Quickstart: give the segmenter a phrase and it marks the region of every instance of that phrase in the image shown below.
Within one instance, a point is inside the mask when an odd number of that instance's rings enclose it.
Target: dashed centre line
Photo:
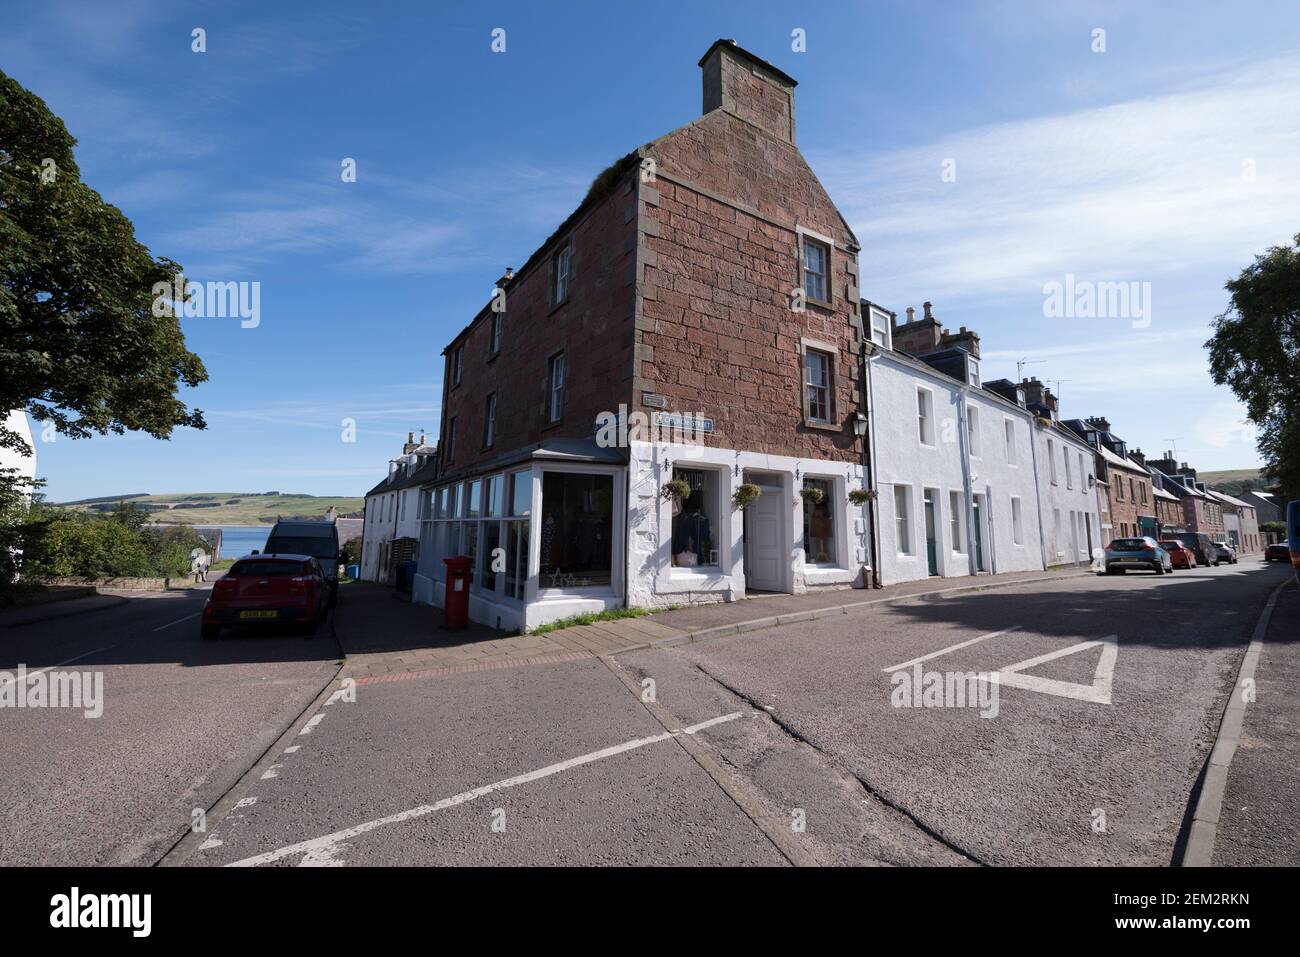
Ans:
[[[682,734],[693,735],[703,730],[744,717],[740,711],[716,717],[688,727],[628,741],[553,764],[446,798],[433,804],[423,805],[322,836],[234,862],[226,866],[237,867],[261,866],[298,854],[304,855],[303,865],[338,863],[335,857],[338,843],[384,826],[411,820],[474,800],[492,793],[535,781],[597,761],[668,740]]]

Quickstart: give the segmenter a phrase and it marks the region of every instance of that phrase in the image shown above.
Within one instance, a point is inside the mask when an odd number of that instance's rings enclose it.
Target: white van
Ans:
[[[336,524],[331,521],[295,520],[283,520],[276,523],[266,543],[264,551],[269,554],[290,554],[310,556],[318,560],[329,586],[328,605],[332,608],[336,604],[338,587],[339,543]]]

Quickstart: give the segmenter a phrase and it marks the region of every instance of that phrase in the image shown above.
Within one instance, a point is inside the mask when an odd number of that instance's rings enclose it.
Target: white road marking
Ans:
[[[261,776],[261,780],[272,779],[278,777],[276,771],[282,766],[278,764],[272,764]]]
[[[24,676],[28,679],[35,675],[44,673],[64,665],[70,664],[115,646],[106,646],[89,651],[53,665],[34,670],[27,670]],[[12,683],[16,683],[18,679],[16,674],[6,675],[4,682],[0,682],[0,687],[6,687]]]
[[[449,797],[429,805],[424,805],[367,822],[320,837],[286,846],[276,850],[233,862],[229,867],[246,867],[267,864],[298,854],[305,855],[299,866],[339,865],[337,844],[384,826],[407,821],[468,802],[498,791],[535,781],[603,759],[667,740],[682,734],[692,735],[707,728],[742,717],[743,712],[734,712],[683,729],[632,740],[560,762]]]
[[[1017,630],[1021,626],[1012,626],[1012,627],[986,634],[910,660],[881,670],[886,673],[899,670],[974,644],[995,637]]]
[[[990,680],[1003,685],[1061,697],[1071,698],[1102,704],[1110,704],[1114,672],[1118,650],[1118,635],[1110,635],[1102,639],[1083,642],[1001,668],[990,675]],[[1027,669],[1065,656],[1082,652],[1098,646],[1103,648],[1091,685],[1069,682],[1018,673]]]
[[[300,745],[293,745],[285,748],[283,753],[287,754],[291,754],[295,753],[300,749]]]
[[[152,630],[153,632],[157,632],[200,616],[203,612],[199,611],[153,629]]]
[[[243,798],[235,805],[235,809],[243,808],[257,803],[258,799],[256,796]]]
[[[298,735],[306,735],[312,732],[312,729],[324,719],[325,715],[321,713],[312,717],[304,726],[300,731]]]
[[[199,850],[205,850],[220,846],[224,843],[215,836],[212,836],[199,846]]]

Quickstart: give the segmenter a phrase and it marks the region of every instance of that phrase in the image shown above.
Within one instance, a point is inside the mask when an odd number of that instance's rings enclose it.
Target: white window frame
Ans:
[[[964,525],[965,512],[962,492],[955,490],[949,490],[949,517],[951,544],[951,551],[956,554],[964,554],[962,530]]]
[[[1004,417],[1004,440],[1006,464],[1011,467],[1018,467],[1018,457],[1016,449],[1015,426],[1015,420],[1010,417]]]
[[[832,281],[835,243],[831,238],[801,227],[796,227],[796,233],[798,244],[798,261],[800,270],[799,281],[808,301],[829,306],[833,305],[833,293]],[[823,274],[825,289],[825,297],[814,296],[808,288],[807,277],[809,273],[806,250],[809,240],[822,248],[825,255],[825,270]]]
[[[553,261],[553,291],[552,306],[558,306],[567,300],[572,276],[572,262],[573,248],[571,240],[567,240],[556,252]]]
[[[927,448],[936,448],[936,431],[934,419],[934,391],[927,387],[917,385],[916,393],[918,433],[918,444]]]
[[[869,306],[868,320],[869,324],[868,336],[873,343],[892,350],[892,319],[889,314],[874,306]]]
[[[1023,511],[1022,500],[1020,496],[1010,496],[1010,503],[1012,526],[1012,544],[1016,546],[1023,546],[1024,542],[1023,527]]]
[[[1058,485],[1057,468],[1055,457],[1055,445],[1053,439],[1047,438],[1047,456],[1049,464],[1049,469],[1050,481],[1052,485]]]
[[[808,421],[823,424],[831,424],[834,420],[833,392],[834,386],[834,354],[813,346],[805,346],[804,351],[804,384]],[[812,369],[810,360],[814,356],[824,364],[824,384],[816,385],[810,381]],[[816,387],[824,393],[823,404],[825,416],[814,415],[811,392]]]
[[[547,425],[560,422],[563,416],[566,384],[567,378],[567,358],[565,352],[558,352],[550,357],[548,361],[547,412]],[[555,375],[558,369],[559,375]]]
[[[899,557],[914,558],[915,554],[914,546],[912,540],[912,531],[911,486],[897,483],[894,486],[894,519],[895,523],[896,551]],[[900,503],[902,508],[900,513]]]
[[[979,408],[968,405],[967,410],[968,445],[971,458],[981,458],[980,423]]]

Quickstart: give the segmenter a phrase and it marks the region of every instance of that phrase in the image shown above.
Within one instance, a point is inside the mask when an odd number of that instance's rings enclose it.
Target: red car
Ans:
[[[1183,544],[1182,540],[1163,540],[1158,544],[1169,553],[1172,566],[1176,568],[1197,568],[1197,560],[1194,552]]]
[[[309,556],[293,554],[264,554],[242,557],[216,582],[202,612],[201,634],[204,639],[216,639],[223,627],[287,623],[298,627],[307,635],[314,635],[327,613],[328,584],[317,561]]]

